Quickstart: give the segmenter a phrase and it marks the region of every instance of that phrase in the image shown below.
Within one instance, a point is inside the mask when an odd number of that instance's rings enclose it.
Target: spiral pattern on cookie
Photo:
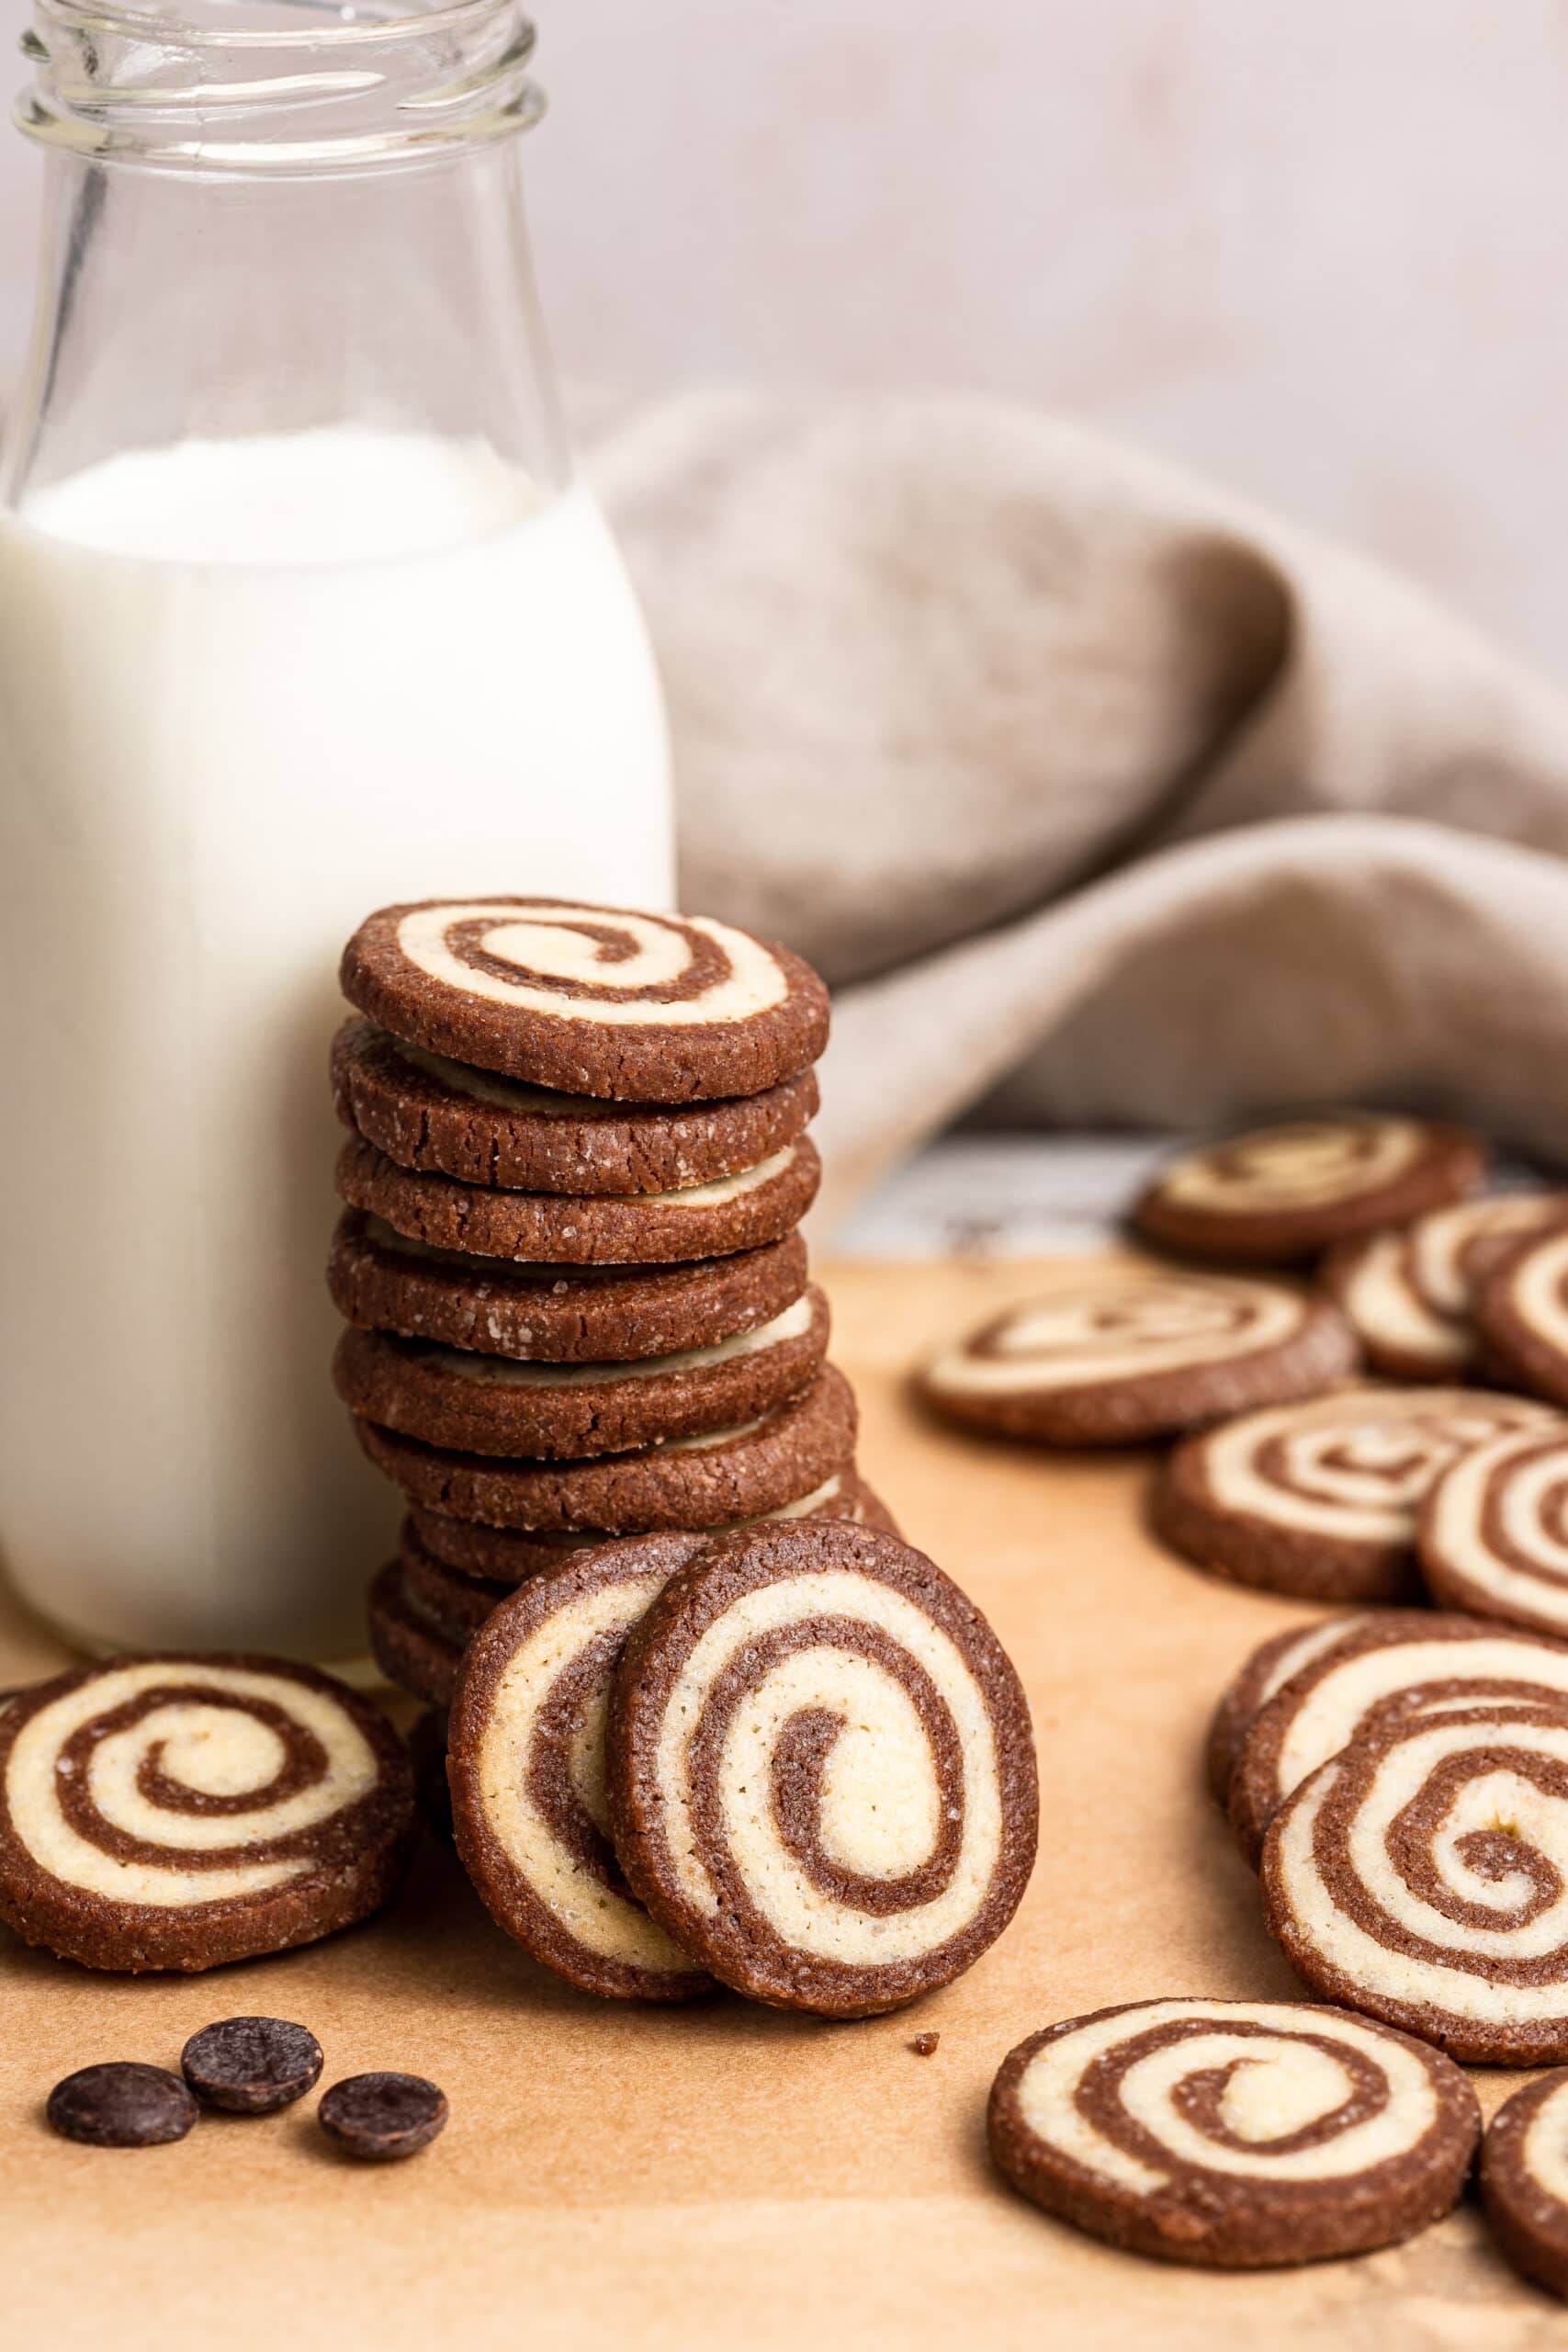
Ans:
[[[1433,1488],[1421,1521],[1420,1540],[1423,1567],[1434,1596],[1444,1605],[1568,1636],[1568,1422],[1553,1431],[1515,1431],[1459,1458]]]
[[[1191,1457],[1200,1459],[1209,1497],[1220,1509],[1321,1539],[1375,1544],[1410,1542],[1417,1512],[1435,1478],[1456,1456],[1506,1430],[1540,1424],[1549,1416],[1532,1402],[1483,1391],[1363,1387],[1339,1391],[1319,1399],[1253,1412],[1189,1443]]]
[[[1040,1393],[1179,1372],[1284,1343],[1301,1333],[1310,1308],[1303,1297],[1279,1283],[1161,1270],[1110,1266],[1079,1272],[1049,1295],[1012,1309],[934,1361],[925,1377],[932,1393],[979,1396]]]
[[[612,1678],[625,1640],[672,1572],[704,1546],[702,1535],[665,1535],[622,1542],[534,1579],[501,1608],[473,1642],[458,1681],[448,1733],[455,1821],[460,1853],[482,1898],[501,1926],[539,1959],[589,1989],[612,1996],[678,2001],[712,1989],[711,1981],[653,1921],[628,1890],[611,1843],[604,1784],[604,1725]]]
[[[23,1696],[0,1721],[0,1907],[32,1938],[99,1965],[197,1965],[172,1939],[197,1922],[218,1939],[217,1959],[271,1946],[244,1940],[246,1916],[321,1882],[321,1931],[356,1916],[349,1882],[409,1826],[412,1794],[400,1741],[368,1704],[323,1676],[265,1660],[158,1657],[85,1670]],[[110,1957],[117,1918],[141,1921],[135,1958]],[[72,1923],[85,1933],[89,1949],[76,1950]]]
[[[1568,1407],[1568,1230],[1550,1233],[1536,1243],[1525,1246],[1489,1278],[1481,1295],[1480,1319],[1484,1337],[1506,1370],[1533,1389]]]
[[[759,941],[713,919],[618,911],[564,901],[461,901],[412,909],[399,921],[395,942],[405,960],[431,979],[508,1009],[590,1020],[608,1027],[656,1025],[666,1027],[746,1020],[782,1003],[789,992],[789,978],[776,956]]]
[[[1262,1215],[1339,1203],[1397,1182],[1416,1164],[1426,1147],[1426,1129],[1412,1119],[1307,1119],[1249,1132],[1176,1159],[1162,1170],[1156,1183],[1163,1200],[1171,1206],[1224,1215]]]
[[[1568,1214],[1568,1194],[1517,1193],[1450,1205],[1418,1218],[1405,1229],[1376,1234],[1335,1253],[1326,1272],[1330,1286],[1362,1339],[1374,1363],[1398,1376],[1438,1377],[1461,1370],[1475,1359],[1478,1348],[1473,1315],[1480,1283],[1509,1245],[1538,1227],[1562,1222]]]
[[[1170,2259],[1231,2267],[1297,2261],[1391,2243],[1438,2217],[1457,2200],[1480,2130],[1479,2109],[1463,2075],[1444,2058],[1376,2025],[1309,2005],[1163,1998],[1071,2019],[1028,2039],[1003,2064],[991,2095],[987,2132],[998,2167],[1034,2202],[1116,2244]]]
[[[1221,1807],[1226,1807],[1235,1770],[1251,1726],[1263,1708],[1297,1673],[1368,1622],[1364,1613],[1356,1612],[1291,1629],[1265,1640],[1248,1657],[1222,1694],[1211,1721],[1205,1753],[1205,1771],[1211,1793]]]
[[[1229,1791],[1231,1819],[1245,1850],[1256,1860],[1269,1823],[1286,1799],[1318,1767],[1349,1745],[1393,1736],[1415,1721],[1455,1714],[1492,1702],[1551,1709],[1568,1707],[1568,1646],[1531,1633],[1517,1632],[1476,1617],[1390,1610],[1343,1622],[1337,1638],[1298,1665],[1290,1679],[1259,1708],[1240,1748]]]
[[[1327,1996],[1439,2042],[1455,2056],[1479,2063],[1534,2064],[1568,2055],[1568,1707],[1494,1702],[1419,1718],[1384,1737],[1355,1742],[1321,1765],[1294,1792],[1270,1826],[1263,1862],[1267,1923],[1304,1980]]]
[[[674,1938],[727,1982],[762,1999],[831,2014],[873,2014],[959,1973],[1000,1932],[1021,1895],[1032,1860],[1036,1807],[1033,1752],[1025,1703],[1013,1669],[979,1612],[926,1559],[889,1538],[824,1521],[720,1536],[670,1584],[626,1646],[611,1723],[611,1802],[617,1849],[633,1885]]]

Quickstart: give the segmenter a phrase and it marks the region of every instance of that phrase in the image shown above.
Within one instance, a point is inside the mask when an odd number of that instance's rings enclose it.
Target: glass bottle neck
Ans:
[[[464,46],[523,21],[513,0],[463,0],[458,8],[396,16],[353,34],[320,34],[318,0],[179,0],[179,7],[287,18],[286,56],[224,45],[181,49],[172,34],[149,66],[146,42],[99,60],[110,115],[131,115],[138,153],[116,139],[51,138],[32,343],[26,379],[11,404],[0,461],[0,498],[25,510],[32,496],[128,453],[346,430],[464,447],[477,480],[496,464],[546,496],[563,486],[569,470],[552,375],[535,299],[515,139],[495,135],[494,108],[480,109],[481,135],[459,135],[452,113],[444,137],[412,146],[394,118],[434,88],[446,92]],[[376,80],[382,133],[374,160],[305,167],[302,148],[323,138],[319,112],[343,104],[339,82]],[[208,155],[178,168],[164,152],[176,132],[219,121],[218,85],[244,91],[226,129],[272,138],[282,162],[243,169]],[[83,120],[85,100],[60,62],[60,44],[29,104],[52,88],[57,119]],[[197,75],[191,86],[138,116],[126,77],[155,71],[166,85],[177,69]],[[77,17],[73,0],[46,0],[39,17]],[[359,139],[370,119],[360,107],[344,135]],[[304,76],[280,70],[299,63],[302,40],[311,63]]]

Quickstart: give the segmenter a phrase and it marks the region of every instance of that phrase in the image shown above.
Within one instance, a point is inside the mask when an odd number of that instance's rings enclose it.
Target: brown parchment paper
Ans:
[[[1568,2315],[1503,2267],[1472,2203],[1407,2248],[1297,2272],[1222,2277],[1123,2257],[1034,2212],[992,2177],[981,2132],[986,2091],[1001,2055],[1036,2025],[1114,2001],[1176,1993],[1290,1997],[1298,1988],[1259,1925],[1254,1883],[1201,1791],[1198,1751],[1212,1699],[1249,1645],[1303,1612],[1205,1579],[1159,1552],[1138,1525],[1147,1457],[1062,1458],[977,1442],[926,1425],[902,1394],[908,1363],[948,1330],[1029,1290],[1028,1266],[830,1267],[840,1360],[861,1389],[864,1466],[918,1542],[977,1596],[1020,1665],[1033,1705],[1044,1796],[1040,1862],[1011,1929],[967,1977],[901,2016],[831,2027],[726,2000],[680,2012],[645,2012],[581,1996],[529,1962],[486,1920],[450,1855],[428,1842],[407,1894],[389,1917],[311,1951],[189,1980],[98,1978],[0,1937],[0,2341],[144,2352],[214,2340],[236,2352],[281,2346],[670,2347],[1152,2346],[1206,2352],[1225,2338],[1368,2352],[1526,2352],[1568,2340]],[[378,2065],[428,2073],[449,2092],[453,2120],[433,2150],[398,2167],[353,2167],[328,2154],[308,2102],[275,2119],[204,2120],[179,2146],[136,2153],[78,2150],[47,2134],[40,2103],[62,2074],[110,2056],[175,2064],[186,2035],[214,2018],[253,2010],[301,2019],[326,2046],[327,2078]],[[62,1654],[13,1612],[0,1626],[0,1684],[51,1668]],[[1489,2112],[1517,2077],[1477,2076]],[[932,2058],[908,2048],[926,2030],[942,2037]]]

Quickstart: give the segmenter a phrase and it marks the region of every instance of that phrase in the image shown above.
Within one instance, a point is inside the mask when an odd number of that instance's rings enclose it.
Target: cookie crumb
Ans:
[[[912,2052],[922,2057],[930,2057],[935,2053],[939,2046],[940,2035],[933,2031],[925,2031],[915,2037],[908,2045]]]

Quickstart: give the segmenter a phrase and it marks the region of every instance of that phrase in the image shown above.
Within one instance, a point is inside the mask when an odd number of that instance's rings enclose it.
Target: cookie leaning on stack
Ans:
[[[819,1165],[805,1130],[818,1100],[812,1069],[829,1033],[826,989],[800,958],[713,920],[501,897],[400,905],[373,913],[348,942],[340,978],[356,1013],[334,1040],[332,1074],[339,1115],[351,1131],[336,1176],[346,1207],[333,1243],[328,1283],[347,1324],[334,1374],[367,1454],[416,1506],[399,1551],[370,1590],[371,1641],[384,1671],[434,1704],[446,1704],[464,1646],[500,1597],[585,1543],[780,1515],[879,1517],[853,1474],[854,1403],[846,1383],[825,1363],[830,1318],[795,1229],[816,1192]]]

